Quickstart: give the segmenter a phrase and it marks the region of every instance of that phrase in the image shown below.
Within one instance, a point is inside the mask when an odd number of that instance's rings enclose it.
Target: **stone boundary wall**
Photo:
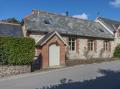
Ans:
[[[0,64],[0,78],[3,77],[14,75],[23,74],[23,73],[27,73],[31,72],[31,66],[26,65],[22,66],[1,66]]]

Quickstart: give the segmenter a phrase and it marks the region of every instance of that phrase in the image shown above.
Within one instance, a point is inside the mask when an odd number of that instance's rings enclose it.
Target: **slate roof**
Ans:
[[[54,31],[50,32],[49,32],[36,43],[36,46],[39,46],[37,45],[42,46],[44,42],[48,40],[56,34],[59,38],[60,36],[60,38],[64,43],[66,46],[67,44],[62,38],[59,34],[58,32]]]
[[[48,32],[47,34],[36,43],[36,45],[40,45],[51,36],[54,32]]]
[[[120,26],[120,21],[117,21],[109,19],[108,18],[98,17],[97,19],[100,21],[108,28],[113,32]]]
[[[38,13],[34,13],[29,16],[25,18],[25,24],[27,31],[45,32],[54,31],[56,31],[60,33],[58,34],[72,35],[79,36],[92,37],[105,38],[109,39],[113,39],[113,37],[103,26],[96,22],[87,20],[77,19],[72,17],[64,16],[56,14],[35,10],[37,11],[34,11]]]
[[[7,36],[20,37],[22,36],[22,30],[20,25],[8,23],[2,22],[0,22],[0,36]]]

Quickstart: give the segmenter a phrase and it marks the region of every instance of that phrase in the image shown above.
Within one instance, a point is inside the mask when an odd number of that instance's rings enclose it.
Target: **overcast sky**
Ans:
[[[90,19],[94,20],[97,16],[100,16],[113,19],[118,20],[120,21],[120,0],[0,0],[0,19],[5,19],[11,17],[16,17],[17,19],[21,19],[32,11],[32,9],[37,9],[50,12],[61,14],[64,14],[67,10],[69,13],[69,15],[74,17],[86,19]]]

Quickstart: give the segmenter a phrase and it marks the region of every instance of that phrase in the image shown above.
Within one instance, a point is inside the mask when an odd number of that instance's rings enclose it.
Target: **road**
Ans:
[[[42,87],[50,87],[51,84],[52,85],[51,88],[45,88],[48,89],[82,89],[120,89],[120,61],[116,60],[118,61],[114,61],[95,64],[79,65],[72,67],[65,68],[61,69],[59,69],[48,71],[37,73],[31,73],[14,76],[5,78],[1,78],[0,81],[0,89],[42,89]],[[57,86],[56,88],[54,87],[53,86]]]

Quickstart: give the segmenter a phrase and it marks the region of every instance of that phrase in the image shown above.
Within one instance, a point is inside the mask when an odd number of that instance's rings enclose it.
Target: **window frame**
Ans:
[[[76,52],[76,37],[70,37],[68,38],[69,50],[71,52]],[[74,40],[73,41],[73,39],[74,39]]]
[[[95,40],[91,39],[89,39],[87,43],[88,52],[89,51],[94,51],[95,48],[94,47],[95,43],[94,45]]]
[[[111,42],[107,40],[105,40],[103,44],[103,48],[105,52],[110,52],[111,46],[110,47]]]

